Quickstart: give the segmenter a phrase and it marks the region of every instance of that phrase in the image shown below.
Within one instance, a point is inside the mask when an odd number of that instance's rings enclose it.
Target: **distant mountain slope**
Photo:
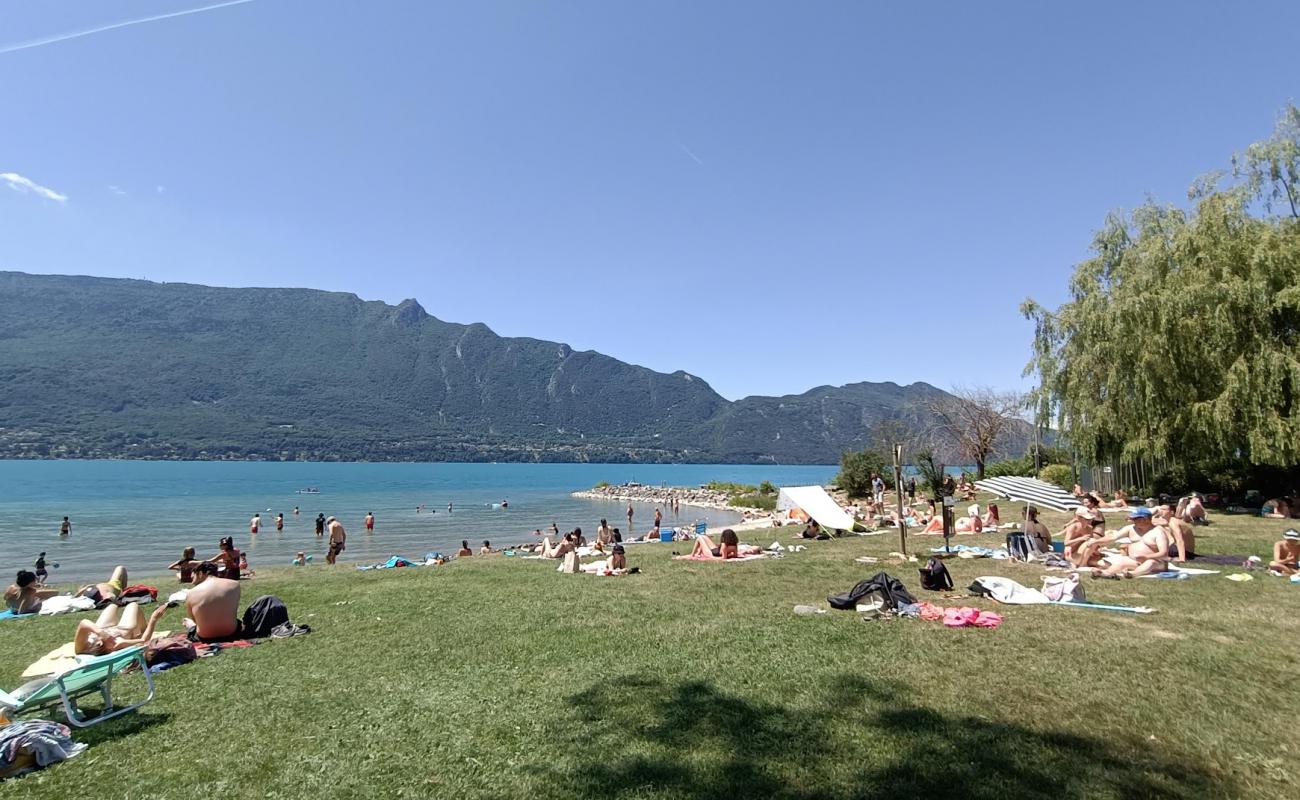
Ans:
[[[642,460],[834,462],[843,449],[861,447],[882,418],[917,423],[914,401],[938,390],[928,385],[856,384],[781,398],[752,397],[729,403],[702,380],[682,372],[664,374],[554,342],[498,336],[482,324],[463,325],[436,320],[411,299],[395,307],[346,294],[302,289],[233,289],[129,280],[0,272],[0,457],[62,456],[75,457],[495,460]]]

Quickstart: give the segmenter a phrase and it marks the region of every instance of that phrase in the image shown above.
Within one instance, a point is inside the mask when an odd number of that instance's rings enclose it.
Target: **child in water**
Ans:
[[[311,561],[311,557],[306,555],[304,551],[299,551],[292,562],[292,566],[305,566]]]

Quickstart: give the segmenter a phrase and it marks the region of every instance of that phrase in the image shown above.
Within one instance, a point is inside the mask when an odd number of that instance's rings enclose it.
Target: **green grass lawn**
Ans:
[[[999,630],[945,629],[941,624],[907,620],[865,622],[849,611],[804,618],[791,613],[795,603],[818,603],[883,567],[935,603],[945,600],[919,590],[914,565],[859,565],[852,559],[898,549],[896,535],[810,543],[807,551],[778,560],[738,564],[672,562],[669,544],[628,548],[639,575],[610,579],[558,574],[554,564],[500,557],[466,559],[443,567],[359,573],[346,566],[273,571],[245,584],[246,597],[276,593],[314,634],[209,658],[158,677],[158,698],[139,712],[76,734],[90,749],[68,763],[0,784],[0,798],[342,797],[953,798],[1299,797],[1300,725],[1296,725],[1299,586],[1262,574],[1241,585],[1213,575],[1186,581],[1088,581],[1092,600],[1154,606],[1159,613],[1143,617],[1082,609],[999,606],[1007,620]],[[69,638],[75,617],[0,622],[0,685],[13,689],[24,666]],[[1222,515],[1199,535],[1201,552],[1267,554],[1281,523]],[[949,560],[958,589],[982,574],[1003,575],[1037,587],[1042,570],[1003,562]],[[788,532],[771,531],[745,538],[765,545]],[[913,537],[915,551],[936,545],[935,537]],[[995,536],[960,538],[991,545]]]

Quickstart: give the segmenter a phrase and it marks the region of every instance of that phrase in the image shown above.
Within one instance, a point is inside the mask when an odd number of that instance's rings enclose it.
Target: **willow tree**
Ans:
[[[1288,107],[1271,139],[1256,144],[1234,159],[1232,176],[1211,176],[1192,187],[1190,210],[1149,201],[1129,214],[1111,213],[1094,239],[1091,257],[1077,266],[1069,285],[1070,300],[1053,312],[1028,299],[1021,309],[1035,324],[1034,356],[1025,372],[1040,377],[1039,406],[1052,412],[1078,453],[1096,463],[1109,459],[1162,458],[1231,461],[1285,467],[1300,465],[1300,110]]]

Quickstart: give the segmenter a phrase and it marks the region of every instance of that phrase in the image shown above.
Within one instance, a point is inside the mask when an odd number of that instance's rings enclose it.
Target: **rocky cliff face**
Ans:
[[[391,306],[346,294],[300,289],[231,289],[140,281],[2,272],[0,276],[0,457],[292,458],[303,459],[758,461],[830,463],[845,449],[863,446],[883,419],[919,425],[914,401],[939,389],[926,385],[863,384],[818,388],[799,396],[726,401],[702,380],[682,372],[660,373],[555,342],[498,336],[482,324],[460,325],[433,318],[413,299]]]

